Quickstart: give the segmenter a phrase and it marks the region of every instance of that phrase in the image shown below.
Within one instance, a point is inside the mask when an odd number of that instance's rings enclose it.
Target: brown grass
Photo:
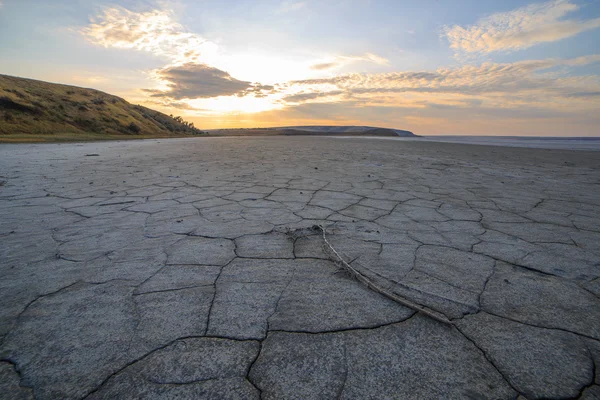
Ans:
[[[137,105],[133,105],[121,98],[95,90],[8,76],[0,75],[0,142],[59,141],[89,140],[132,139],[155,137],[178,137],[202,134],[202,131],[190,127],[162,113]]]
[[[67,133],[45,134],[41,135],[35,134],[20,134],[0,135],[0,143],[34,143],[79,142],[118,140],[132,140],[147,139],[170,138],[187,138],[191,137],[190,135],[180,134],[182,135],[168,134],[138,135],[113,135],[89,133],[83,132],[85,133]]]

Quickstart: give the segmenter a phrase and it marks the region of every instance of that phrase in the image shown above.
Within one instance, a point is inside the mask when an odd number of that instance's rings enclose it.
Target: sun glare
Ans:
[[[269,84],[320,77],[318,76],[321,75],[310,69],[311,60],[300,60],[270,55],[260,52],[255,53],[235,54],[224,56],[215,64],[221,69],[227,71],[238,79]]]
[[[242,97],[232,96],[222,96],[214,98],[188,100],[184,101],[202,114],[246,113],[256,113],[284,108],[282,104],[271,98],[258,98],[251,96]]]

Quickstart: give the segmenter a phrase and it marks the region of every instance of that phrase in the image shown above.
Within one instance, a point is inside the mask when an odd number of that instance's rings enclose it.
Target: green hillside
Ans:
[[[156,137],[176,137],[202,134],[204,133],[179,118],[175,119],[162,113],[137,105],[131,104],[121,98],[95,90],[3,75],[0,75],[0,141],[8,142],[15,141],[38,141],[116,139]]]

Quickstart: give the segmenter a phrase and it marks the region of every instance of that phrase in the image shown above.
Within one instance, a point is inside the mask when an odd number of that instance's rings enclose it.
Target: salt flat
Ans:
[[[79,399],[181,398],[248,399],[331,399],[598,398],[600,390],[600,152],[507,148],[445,143],[304,137],[243,138],[239,137],[92,143],[87,144],[0,145],[0,355],[0,398]],[[387,290],[445,315],[453,324],[445,325],[372,291],[346,275],[323,249],[323,238],[314,225],[324,226],[329,241],[353,267]]]
[[[355,139],[370,140],[416,141],[423,142],[435,142],[465,144],[508,147],[533,148],[566,150],[600,151],[600,137],[546,137],[524,136],[468,136],[438,135],[435,136],[395,137],[381,136],[372,136],[354,137]],[[351,136],[338,136],[339,139],[347,139],[352,138]]]

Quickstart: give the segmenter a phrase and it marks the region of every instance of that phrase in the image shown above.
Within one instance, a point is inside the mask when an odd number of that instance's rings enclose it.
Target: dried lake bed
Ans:
[[[0,398],[19,399],[191,398],[246,399],[487,398],[491,399],[594,398],[600,396],[600,152],[517,148],[446,143],[315,137],[233,137],[90,143],[0,145]],[[329,241],[351,265],[385,290],[445,315],[453,324],[443,324],[381,295],[348,276],[325,250],[322,234],[313,227],[324,226]]]

